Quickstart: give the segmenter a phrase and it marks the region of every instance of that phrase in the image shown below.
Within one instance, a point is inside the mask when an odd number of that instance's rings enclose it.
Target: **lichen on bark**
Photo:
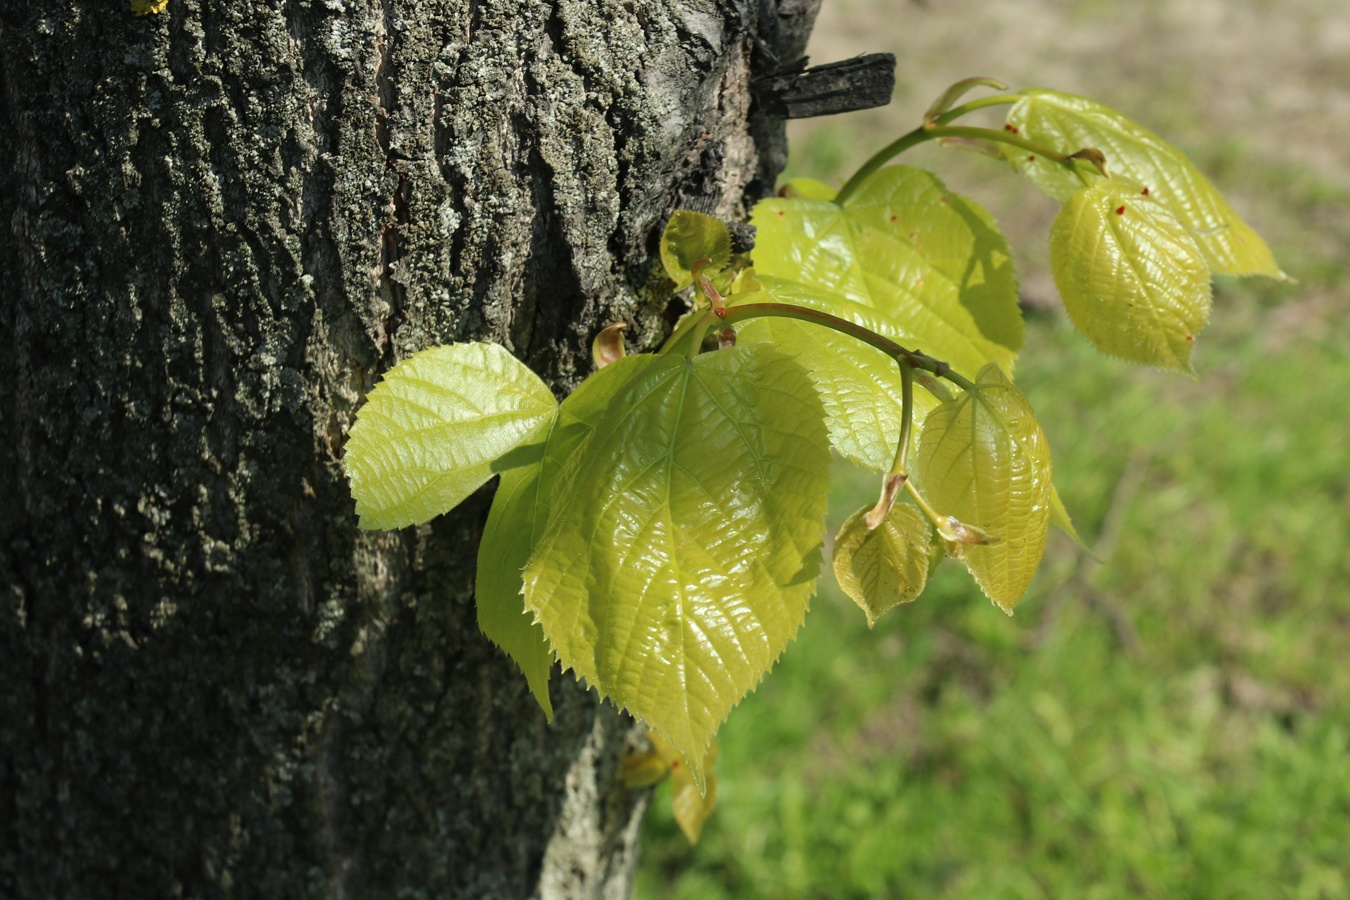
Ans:
[[[754,120],[748,83],[810,20],[766,0],[550,0],[341,0],[238,4],[172,2],[160,16],[136,17],[122,4],[61,3],[0,9],[5,128],[0,129],[0,194],[11,199],[0,255],[8,291],[1,318],[0,478],[11,501],[0,508],[0,679],[0,893],[7,896],[370,897],[622,896],[628,890],[643,794],[623,791],[614,772],[633,725],[569,679],[554,677],[556,723],[547,726],[510,663],[474,629],[472,558],[490,492],[428,526],[390,534],[358,533],[340,464],[344,434],[365,392],[393,361],[430,344],[469,339],[504,342],[562,394],[587,372],[589,337],[609,320],[625,319],[638,346],[653,346],[668,327],[652,271],[661,224],[673,207],[695,201],[734,217],[781,163],[781,124]]]

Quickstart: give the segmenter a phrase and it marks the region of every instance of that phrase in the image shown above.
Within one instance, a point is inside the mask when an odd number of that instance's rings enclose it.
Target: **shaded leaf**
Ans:
[[[1208,268],[1192,237],[1163,207],[1136,192],[1129,183],[1109,179],[1080,190],[1063,206],[1052,226],[1050,244],[1052,271],[1066,309],[1075,326],[1101,351],[1132,361],[1188,371],[1195,336],[1209,319],[1211,289]]]
[[[689,768],[670,744],[654,732],[648,732],[650,749],[626,755],[620,764],[619,775],[629,790],[652,786],[669,777],[672,807],[675,819],[691,845],[697,843],[702,827],[717,804],[717,777],[711,770],[717,756],[717,745],[714,740],[705,757],[702,768],[706,773],[706,790],[702,793],[694,781]]]
[[[800,626],[818,573],[829,458],[823,414],[811,382],[796,360],[767,346],[751,344],[695,357],[659,357],[615,398],[559,477],[547,530],[525,571],[525,598],[564,665],[665,737],[690,764],[696,784],[703,785],[702,758],[717,728],[731,708],[759,681]]]
[[[547,429],[535,441],[512,455],[519,464],[504,471],[479,545],[475,588],[478,624],[484,635],[509,655],[523,671],[531,691],[551,722],[553,712],[548,687],[553,655],[542,628],[524,608],[522,572],[548,520],[552,487],[564,464],[589,433],[608,404],[621,389],[655,360],[652,356],[623,357],[589,377],[561,404]]]
[[[1221,274],[1244,275],[1258,274],[1285,279],[1264,240],[1237,213],[1213,185],[1182,152],[1152,132],[1113,109],[1077,95],[1042,89],[1030,89],[1010,110],[1006,121],[1024,136],[1064,154],[1087,148],[1100,149],[1113,176],[1137,182],[1152,198],[1163,205],[1196,240],[1212,272]],[[1015,167],[1029,176],[1049,194],[1064,202],[1081,188],[1081,181],[1060,165],[1042,158],[1031,160],[1025,150],[1003,147]]]
[[[885,354],[837,331],[812,323],[778,317],[760,317],[738,325],[738,342],[767,342],[797,357],[818,388],[833,449],[844,457],[878,472],[888,471],[894,459],[903,418],[902,383],[897,364]],[[828,312],[898,340],[897,329],[873,311],[830,294],[779,279],[765,277],[759,280],[760,292],[737,296],[737,303],[784,302]],[[929,392],[915,391],[915,421],[920,421],[938,402]]]
[[[928,501],[942,514],[983,531],[997,541],[989,544],[969,543],[959,546],[960,557],[988,597],[1009,613],[1030,584],[1043,554],[1048,527],[1052,490],[1050,450],[1027,400],[996,366],[990,365],[980,372],[974,391],[964,392],[935,409],[924,422],[918,465],[920,483]]]
[[[599,369],[625,356],[626,350],[623,333],[627,328],[627,324],[623,322],[614,322],[603,329],[596,335],[592,342],[592,356],[595,367]]]
[[[698,771],[705,772],[705,784],[701,786],[695,777],[695,770],[684,764],[669,745],[657,735],[653,734],[651,740],[669,760],[670,770],[671,803],[675,819],[691,845],[697,843],[703,826],[717,804],[717,778],[712,769],[717,757],[717,742],[712,742]]]
[[[905,502],[893,505],[889,513],[875,530],[868,529],[865,520],[870,507],[858,510],[841,526],[835,539],[833,568],[840,587],[865,613],[871,628],[880,616],[896,606],[914,600],[925,588],[929,570],[931,525],[919,510]]]
[[[661,260],[668,275],[675,282],[676,290],[689,286],[693,280],[692,271],[696,261],[706,258],[711,260],[709,267],[710,273],[724,270],[729,265],[732,244],[730,234],[725,224],[713,216],[686,210],[676,210],[672,215],[663,233],[661,244]]]
[[[392,529],[425,522],[455,507],[491,477],[495,461],[530,440],[549,424],[558,405],[546,384],[502,347],[485,343],[465,343],[431,348],[413,355],[391,369],[369,395],[352,428],[343,458],[362,529]]]

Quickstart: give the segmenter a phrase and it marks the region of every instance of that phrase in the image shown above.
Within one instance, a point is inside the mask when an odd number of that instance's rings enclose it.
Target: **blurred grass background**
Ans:
[[[899,57],[896,97],[890,108],[794,125],[791,172],[838,183],[874,150],[911,127],[946,84],[974,73],[1084,93],[1124,111],[1183,147],[1266,237],[1296,286],[1227,279],[1217,282],[1213,322],[1196,345],[1197,380],[1145,370],[1099,356],[1066,323],[1049,277],[1044,240],[1057,206],[992,160],[927,146],[901,160],[930,169],[993,211],[1017,251],[1030,332],[1017,373],[1053,444],[1057,485],[1100,564],[1054,535],[1039,577],[1013,619],[998,613],[956,564],[944,563],[921,599],[884,617],[873,631],[827,576],[797,642],[721,731],[720,804],[694,849],[678,833],[663,791],[646,819],[639,898],[1350,898],[1350,267],[1350,11],[1341,0],[1137,2],[826,0],[810,52],[817,63],[883,49]],[[830,511],[833,525],[875,497],[875,476],[839,467]]]

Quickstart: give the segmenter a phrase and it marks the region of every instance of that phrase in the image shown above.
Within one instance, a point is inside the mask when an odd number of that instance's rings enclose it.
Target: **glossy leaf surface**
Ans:
[[[483,633],[519,665],[535,697],[551,721],[553,715],[548,686],[553,657],[542,628],[524,608],[522,572],[548,520],[552,488],[565,462],[589,434],[610,401],[628,382],[656,360],[651,356],[623,357],[590,377],[561,404],[547,430],[535,441],[509,455],[502,463],[517,463],[503,472],[479,546],[475,588],[478,624]]]
[[[900,343],[950,363],[957,371],[974,372],[990,360],[1009,370],[1024,337],[1008,247],[983,208],[949,191],[931,174],[899,165],[877,171],[841,206],[831,201],[801,197],[768,199],[756,206],[751,222],[758,228],[754,258],[757,274],[794,281],[838,295],[883,317]]]
[[[865,613],[871,628],[880,616],[896,606],[913,600],[924,590],[929,572],[931,525],[919,510],[905,503],[896,503],[876,530],[868,530],[864,520],[870,508],[860,509],[845,521],[835,538],[833,568],[840,587]]]
[[[1092,147],[1103,152],[1111,175],[1136,182],[1173,214],[1196,239],[1213,273],[1284,277],[1264,240],[1240,217],[1223,196],[1180,150],[1119,112],[1083,97],[1044,89],[1028,90],[1010,110],[1006,121],[1030,139],[1064,154]],[[1042,158],[1031,159],[1025,150],[1004,146],[1004,151],[1013,164],[1059,201],[1069,200],[1082,185],[1078,178],[1058,164]]]
[[[989,534],[995,543],[961,545],[958,554],[986,595],[1009,613],[1030,584],[1043,554],[1049,522],[1052,491],[1050,450],[1032,410],[1021,392],[992,364],[980,372],[975,391],[963,393],[935,409],[924,422],[918,465],[920,484],[928,501],[943,515],[952,516]]]
[[[1130,183],[1104,179],[1076,193],[1061,209],[1052,226],[1050,244],[1051,265],[1056,283],[1071,321],[1099,350],[1126,360],[1188,371],[1195,337],[1208,320],[1211,300],[1210,273],[1193,239],[1182,225],[1158,204],[1140,195]]]
[[[829,460],[827,436],[815,388],[796,360],[766,345],[751,344],[695,357],[660,357],[617,396],[564,469],[555,489],[549,525],[525,572],[525,599],[564,665],[665,737],[690,764],[696,784],[703,785],[702,759],[715,732],[731,708],[759,681],[800,626],[818,573]]]
[[[413,355],[390,370],[370,394],[350,432],[344,459],[362,529],[391,529],[423,523],[457,506],[493,474],[493,464],[508,452],[532,440],[552,419],[558,404],[545,384],[503,347],[481,342],[434,347]]]
[[[816,385],[824,408],[832,447],[844,457],[880,473],[888,470],[893,462],[902,422],[902,384],[897,363],[885,354],[850,337],[816,324],[776,316],[748,320],[738,327],[738,342],[765,342],[797,357]],[[758,280],[761,291],[741,297],[738,303],[783,302],[828,312],[898,340],[900,330],[870,309],[808,287],[767,276]],[[928,391],[915,391],[915,421],[920,421],[938,402]]]

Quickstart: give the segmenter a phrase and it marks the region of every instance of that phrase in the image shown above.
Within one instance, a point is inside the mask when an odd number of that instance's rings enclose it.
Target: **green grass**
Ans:
[[[661,794],[647,819],[638,892],[641,898],[1057,897],[1094,898],[1332,898],[1350,895],[1350,539],[1350,331],[1332,304],[1300,303],[1301,291],[1226,282],[1216,298],[1215,322],[1198,347],[1199,380],[1145,371],[1099,357],[1056,316],[1034,319],[1017,377],[1052,439],[1057,485],[1101,564],[1054,537],[1038,580],[1012,619],[993,608],[959,567],[946,562],[919,601],[886,615],[874,631],[831,584],[815,601],[802,633],[759,690],[735,711],[721,733],[720,802],[697,848],[687,847]],[[840,468],[831,509],[834,523],[873,498],[874,477]],[[1317,290],[1345,292],[1334,277]]]

